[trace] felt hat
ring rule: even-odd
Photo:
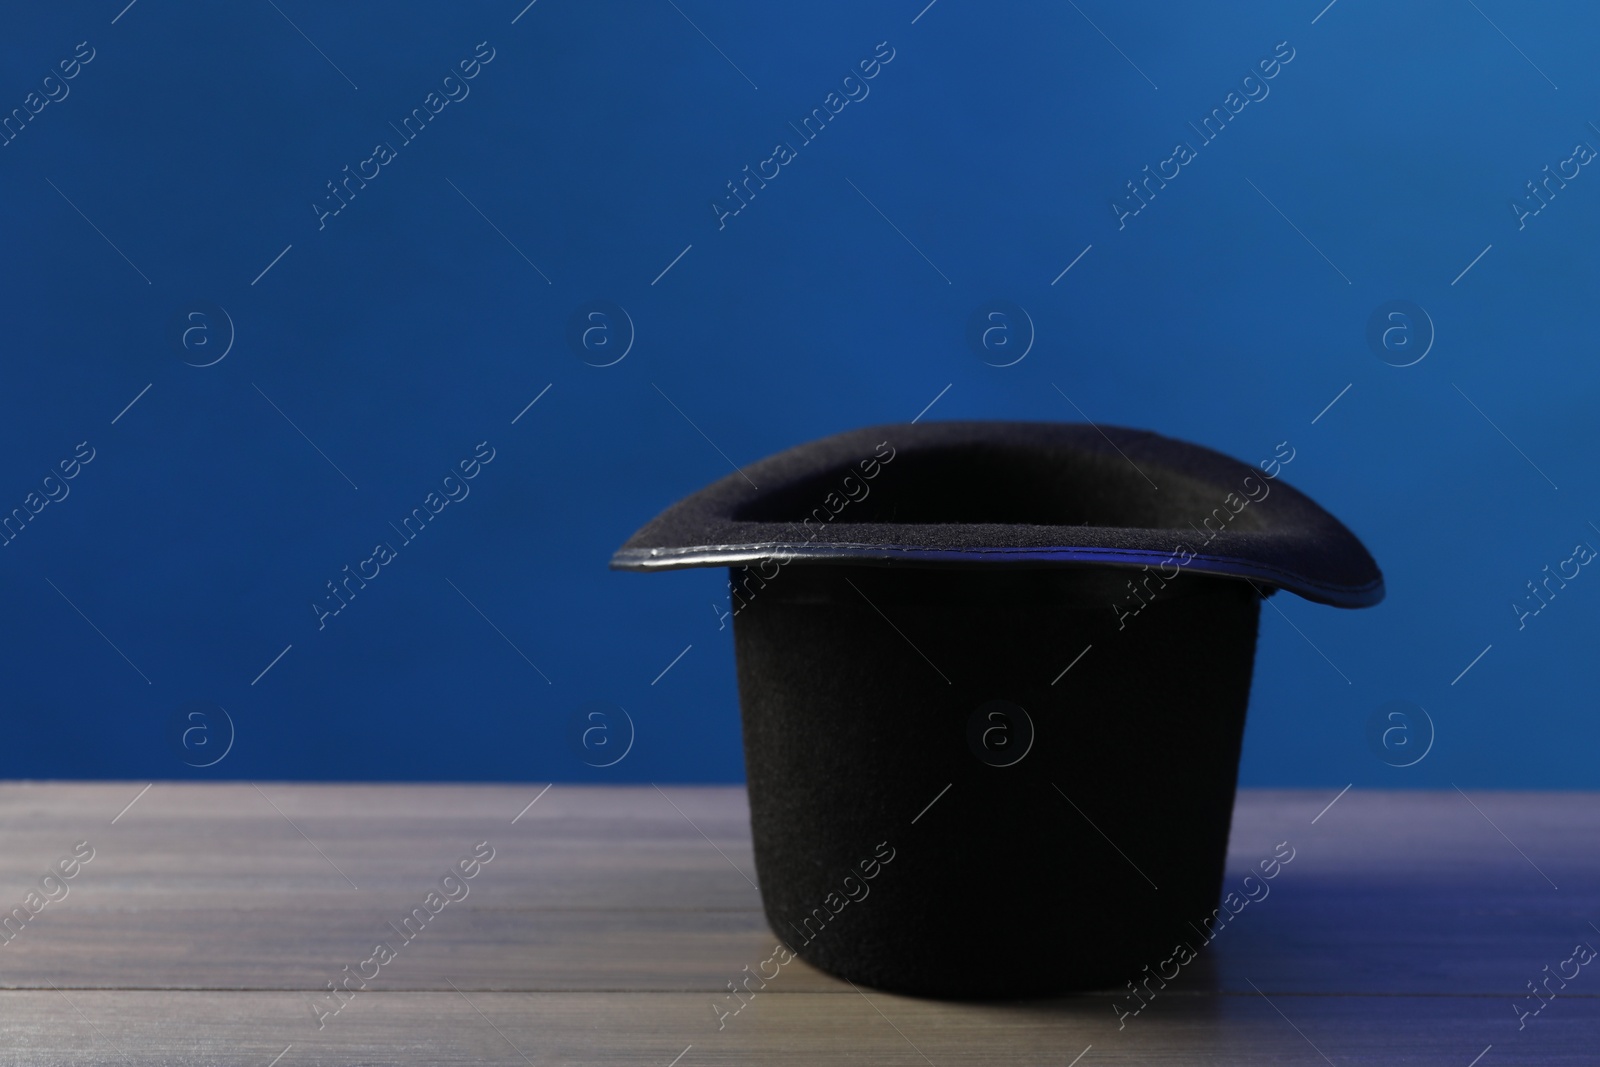
[[[1280,480],[1295,451],[1286,441],[1255,465],[1147,431],[1061,423],[936,422],[863,428],[803,444],[743,468],[669,507],[614,553],[613,568],[643,570],[727,565],[756,866],[768,923],[789,949],[824,970],[889,991],[953,997],[1017,996],[1123,986],[1172,957],[1179,942],[1198,953],[1228,912],[1219,903],[1261,599],[1280,588],[1340,608],[1374,605],[1384,594],[1375,560],[1341,522]]]

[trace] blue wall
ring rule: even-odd
[[[1296,457],[1284,476],[1347,522],[1384,566],[1390,598],[1375,611],[1339,612],[1282,595],[1266,610],[1242,776],[1246,784],[1600,787],[1592,690],[1600,581],[1584,568],[1542,606],[1525,584],[1597,544],[1594,318],[1600,93],[1592,5],[1239,3],[1211,13],[1180,5],[938,3],[759,5],[713,2],[229,3],[101,0],[9,13],[0,47],[0,109],[18,108],[0,151],[4,356],[0,411],[0,509],[39,509],[0,550],[2,776],[737,781],[742,773],[731,645],[717,618],[722,572],[608,572],[611,550],[662,507],[740,464],[814,437],[870,423],[926,418],[1080,419],[1156,429],[1255,461],[1290,441]],[[1034,345],[1016,364],[969,344],[969,322],[1001,302],[1027,311]],[[396,553],[337,615],[325,588],[386,540]],[[433,493],[455,496],[409,544],[392,527]],[[726,186],[748,166],[778,172],[736,215]],[[833,94],[854,96],[809,143],[792,126]],[[1126,196],[1147,165],[1171,176],[1147,203]],[[1547,167],[1570,176],[1534,200],[1524,187]],[[1208,143],[1195,126],[1216,107],[1227,120]],[[1397,300],[1408,317],[1368,329]]]

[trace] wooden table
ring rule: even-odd
[[[540,1064],[1080,1064],[1497,1064],[1600,1062],[1600,964],[1569,963],[1579,942],[1600,946],[1600,796],[1571,793],[1358,792],[1243,791],[1233,825],[1229,881],[1287,840],[1296,857],[1196,960],[1120,1029],[1113,1004],[1131,1005],[1126,991],[1030,1002],[942,1004],[856,988],[795,961],[718,1029],[728,985],[773,953],[755,888],[744,791],[734,788],[220,784],[0,783],[0,914],[22,907],[0,944],[0,1064]],[[428,898],[448,869],[484,841],[494,857],[442,887],[460,899]],[[42,877],[64,858],[75,875],[39,891]],[[372,957],[378,940],[400,946],[386,963]],[[327,985],[350,974],[350,993],[336,999]],[[420,907],[408,940],[393,926]],[[1560,993],[1532,1000],[1528,982]]]

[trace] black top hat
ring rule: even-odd
[[[612,567],[639,570],[728,565],[756,862],[768,921],[789,950],[830,971],[883,988],[932,995],[996,996],[1120,985],[1173,960],[1180,942],[1197,954],[1226,921],[1220,890],[1261,598],[1280,587],[1320,603],[1359,608],[1382,600],[1382,574],[1351,531],[1278,477],[1295,454],[1286,441],[1256,466],[1146,431],[1056,423],[955,422],[871,427],[816,440],[757,462],[672,505],[614,554]]]

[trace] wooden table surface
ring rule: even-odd
[[[1574,962],[1576,945],[1600,943],[1600,795],[1576,793],[1242,791],[1233,824],[1229,881],[1287,840],[1296,852],[1263,899],[1247,906],[1178,978],[1120,1026],[1113,1004],[1131,1005],[1126,991],[1026,1002],[944,1004],[858,988],[793,961],[737,1014],[718,1019],[730,983],[771,956],[775,941],[760,913],[742,788],[154,783],[127,783],[0,783],[0,915],[14,914],[0,942],[0,1064],[278,1064],[768,1064],[1447,1064],[1600,1063],[1600,966]],[[475,848],[494,856],[432,903],[442,875]],[[327,984],[376,967],[378,977],[336,999]],[[428,903],[408,942],[387,926]],[[365,964],[380,939],[400,947],[386,963]],[[41,882],[64,859],[72,878]]]

